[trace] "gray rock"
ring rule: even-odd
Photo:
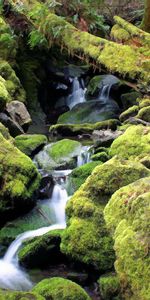
[[[93,133],[93,139],[95,140],[94,147],[102,146],[107,147],[109,147],[116,138],[120,136],[120,135],[124,133],[121,131],[113,131],[110,129],[106,130],[94,130]]]
[[[25,131],[27,130],[32,121],[30,115],[25,106],[24,103],[17,101],[13,101],[9,103],[8,103],[6,107],[6,110],[13,121],[18,123]]]
[[[4,113],[0,113],[0,121],[4,126],[8,128],[11,136],[16,137],[16,136],[24,133],[24,131],[20,125],[15,121],[11,119],[11,118]]]

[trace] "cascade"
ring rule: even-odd
[[[112,85],[110,84],[106,84],[105,86],[104,84],[100,91],[98,98],[98,99],[104,101],[102,102],[107,103],[110,99],[110,92]]]
[[[22,244],[22,242],[30,238],[43,235],[49,231],[57,229],[63,229],[66,227],[65,214],[65,209],[66,203],[68,199],[68,195],[65,186],[65,181],[66,175],[66,171],[64,171],[64,177],[62,173],[62,179],[60,184],[56,183],[54,187],[51,199],[49,199],[49,207],[53,212],[54,218],[54,222],[52,225],[34,230],[28,231],[19,235],[16,240],[12,242],[7,251],[5,255],[0,261],[0,288],[18,290],[28,290],[32,288],[32,283],[29,278],[27,274],[21,269],[18,262],[17,253]]]
[[[81,152],[79,156],[78,154],[77,161],[77,167],[79,167],[89,162],[90,162],[91,152],[91,147],[89,146],[83,146],[81,150]]]
[[[86,101],[85,99],[85,95],[86,89],[84,87],[84,83],[82,80],[82,85],[81,85],[79,80],[76,76],[73,80],[72,85],[72,92],[67,98],[66,102],[67,102],[66,104],[71,110],[76,104],[85,102]]]

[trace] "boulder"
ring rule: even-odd
[[[121,283],[122,292],[126,292],[123,295],[123,299],[128,300],[128,299],[149,300],[150,288],[149,282],[150,274],[149,239],[149,234],[150,218],[149,220],[150,208],[149,202],[150,196],[150,177],[138,180],[116,191],[111,198],[104,211],[107,227],[110,231],[113,237],[116,256],[115,268]]]
[[[137,115],[139,108],[137,105],[135,105],[129,108],[123,112],[121,114],[119,117],[120,121],[123,122],[131,117],[133,117]]]
[[[116,130],[118,125],[120,125],[120,121],[115,119],[112,119],[104,121],[101,122],[97,122],[93,124],[89,123],[79,124],[60,124],[52,125],[50,128],[50,134],[53,136],[61,135],[62,136],[70,136],[85,135],[89,135],[95,130],[105,129],[109,128],[113,130]]]
[[[35,156],[35,159],[38,164],[38,166],[45,170],[45,171],[49,171],[55,169],[64,169],[71,168],[69,169],[76,167],[77,161],[77,156],[80,154],[81,150],[81,143],[80,143],[76,141],[67,139],[63,139],[55,143],[48,144],[48,145],[44,147],[44,149]]]
[[[47,137],[45,135],[37,134],[26,134],[24,135],[20,135],[15,138],[15,146],[21,151],[27,155],[32,157],[40,151],[47,143]]]
[[[52,300],[76,300],[74,299],[83,300],[89,300],[91,299],[85,291],[79,285],[75,283],[70,280],[58,277],[52,277],[54,278],[42,280],[41,282],[36,285],[33,289],[34,292],[43,296],[47,300],[51,299]]]
[[[16,137],[16,136],[24,133],[24,131],[22,127],[15,121],[12,120],[8,115],[4,113],[0,113],[0,122],[7,128],[8,128],[10,133],[12,137]]]
[[[71,185],[73,192],[79,189],[80,186],[84,183],[88,176],[90,176],[92,172],[96,166],[101,164],[101,162],[99,161],[93,161],[95,162],[90,162],[85,164],[82,166],[75,168],[71,173],[69,177],[69,182]]]
[[[55,230],[47,233],[40,237],[36,237],[31,239],[30,240],[23,243],[23,246],[19,252],[18,256],[21,264],[22,265],[29,268],[34,268],[47,266],[47,264],[58,264],[63,258],[63,256],[60,251],[60,246],[62,230]]]
[[[110,150],[110,155],[117,155],[122,158],[127,159],[133,158],[134,160],[135,158],[138,160],[142,158],[150,153],[150,142],[149,144],[150,136],[150,127],[146,127],[142,125],[132,125],[120,136],[112,143]]]
[[[121,95],[121,99],[122,105],[124,109],[127,109],[134,105],[137,105],[138,103],[138,98],[141,98],[141,93],[140,93],[136,91],[132,91],[128,93],[126,93]]]
[[[32,292],[28,292],[12,291],[0,290],[0,300],[45,300],[45,297],[42,296],[36,293]]]
[[[113,158],[107,162],[96,167],[92,173],[86,180],[85,182],[73,196],[67,204],[66,212],[67,216],[68,224],[67,228],[63,231],[61,245],[61,249],[63,253],[76,260],[91,266],[96,269],[102,272],[110,270],[113,266],[115,257],[113,247],[113,241],[107,229],[103,214],[103,209],[113,193],[121,187],[142,177],[149,176],[150,171],[141,164],[136,162],[120,160],[117,158]]]
[[[103,101],[97,100],[91,100],[93,101],[89,101],[82,103],[80,103],[75,106],[71,109],[71,111],[65,113],[60,116],[57,123],[60,124],[79,124],[90,123],[94,123],[106,120],[113,119],[117,118],[119,114],[119,108],[116,102],[112,100],[110,100],[105,103]]]
[[[107,129],[105,130],[94,130],[92,135],[94,142],[94,147],[109,147],[115,139],[119,137],[121,134],[122,136],[122,132],[118,130],[114,131],[110,130],[112,129]]]
[[[100,153],[93,154],[91,157],[92,160],[95,161],[99,161],[104,162],[108,161],[110,157],[109,156],[106,152],[98,152]]]
[[[121,292],[120,283],[119,279],[115,273],[111,273],[101,276],[99,280],[98,279],[100,294],[103,300],[104,299],[109,300],[116,299],[121,300],[120,293]]]
[[[33,197],[39,186],[40,180],[40,176],[35,166],[28,156],[22,153],[0,134],[0,225],[20,214],[26,212],[34,206],[35,202],[35,198]]]
[[[25,131],[27,130],[29,126],[32,121],[30,116],[24,104],[24,103],[17,101],[12,101],[6,105],[6,111],[14,122],[18,123]]]
[[[93,98],[95,99],[99,97],[101,91],[104,86],[110,86],[111,89],[114,85],[119,85],[121,83],[119,79],[116,77],[112,75],[96,75],[98,76],[94,76],[90,81],[87,88],[86,97],[91,100]]]
[[[147,122],[150,122],[150,105],[145,107],[144,107],[140,109],[137,115],[137,118],[141,119]]]

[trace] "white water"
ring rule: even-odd
[[[104,102],[105,103],[107,103],[110,99],[110,92],[112,85],[108,84],[107,84],[105,85],[104,85],[100,91],[98,99]]]
[[[77,161],[77,167],[79,167],[89,162],[90,162],[91,153],[90,148],[92,147],[88,146],[83,146],[81,150],[81,152],[79,156],[78,154]]]
[[[82,103],[86,101],[85,99],[85,95],[86,89],[83,89],[80,84],[79,80],[76,76],[73,80],[72,87],[72,92],[67,98],[67,103],[66,103],[69,108],[71,109],[76,105],[80,103]]]
[[[28,231],[19,235],[13,243],[9,247],[4,257],[0,261],[0,287],[5,289],[22,290],[28,290],[32,288],[32,283],[29,278],[27,274],[21,269],[18,262],[17,253],[22,244],[22,242],[30,238],[43,235],[49,231],[57,229],[63,229],[66,227],[65,214],[65,208],[68,197],[66,189],[62,186],[57,183],[54,187],[52,196],[49,202],[50,208],[53,209],[54,217],[54,224],[47,227],[44,227],[36,230]]]

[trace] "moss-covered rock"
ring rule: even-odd
[[[94,154],[96,154],[101,152],[105,152],[107,155],[109,151],[109,148],[101,147],[102,146],[98,147],[100,146],[96,147],[96,145],[94,145]]]
[[[88,123],[82,124],[60,124],[52,125],[50,128],[50,132],[52,135],[56,135],[58,134],[64,136],[74,136],[82,134],[89,134],[93,132],[94,130],[98,130],[105,129],[109,128],[113,130],[116,130],[118,125],[120,125],[120,121],[111,119],[109,120],[104,121],[100,122],[96,122],[95,124]]]
[[[109,157],[107,153],[105,152],[99,152],[97,153],[93,155],[92,155],[91,159],[94,161],[98,161],[105,162],[110,159],[109,158]]]
[[[149,201],[150,197],[150,176],[136,181],[125,187],[123,187],[114,194],[107,205],[104,212],[105,214],[105,219],[108,227],[113,236],[115,243],[114,248],[116,253],[116,257],[115,267],[121,283],[122,289],[124,292],[124,299],[130,299],[149,300],[150,288],[149,282],[150,274],[149,237],[149,231],[150,221],[149,217],[150,209]]]
[[[139,108],[142,108],[150,106],[150,98],[143,98],[145,99],[140,99],[139,102]]]
[[[0,134],[0,189],[1,187],[0,194],[0,210],[1,222],[5,222],[7,220],[12,219],[16,215],[17,215],[21,212],[26,211],[34,205],[34,201],[33,196],[38,188],[40,181],[40,176],[35,166],[29,158],[22,153],[16,148]]]
[[[74,169],[69,177],[69,180],[71,184],[73,191],[75,191],[84,183],[87,178],[92,172],[95,167],[100,164],[102,163],[99,161],[93,161],[95,162],[90,162]]]
[[[81,150],[81,143],[78,143],[80,142],[69,139],[64,139],[55,143],[47,144],[49,145],[45,146],[43,150],[36,155],[36,160],[39,166],[46,170],[59,169],[68,168],[72,168],[76,167],[77,161],[77,156],[80,154]]]
[[[0,112],[1,112],[3,111],[5,107],[7,102],[10,100],[10,96],[7,90],[5,85],[5,81],[2,77],[1,75],[0,78]]]
[[[116,102],[112,100],[106,103],[101,103],[101,101],[99,100],[93,100],[91,101],[84,102],[78,104],[71,109],[71,111],[66,112],[60,116],[57,123],[60,124],[79,124],[90,123],[94,123],[111,119],[114,119],[118,117],[119,113],[119,108]]]
[[[126,159],[139,157],[140,158],[141,158],[150,153],[150,129],[149,127],[145,127],[142,125],[133,125],[128,128],[124,133],[124,134],[119,137],[115,140],[111,146],[110,151],[111,156],[115,155],[119,155],[118,156]]]
[[[24,135],[20,135],[15,138],[15,145],[18,149],[26,154],[26,155],[31,156],[37,153],[46,145],[47,141],[47,137],[45,135],[37,134],[28,134]]]
[[[0,290],[0,300],[42,300],[46,299],[42,296],[37,294],[38,293],[30,292],[24,292],[12,291]]]
[[[33,291],[45,297],[46,300],[50,300],[48,299],[55,300],[90,300],[90,298],[86,292],[77,284],[73,282],[70,280],[57,277],[53,277],[55,278],[47,279],[46,279],[37,284],[33,289]]]
[[[120,282],[116,274],[111,273],[109,274],[108,274],[101,276],[99,280],[98,279],[100,294],[102,298],[102,300],[114,300],[117,298],[114,298],[120,294]],[[118,299],[119,300],[119,297]],[[121,297],[120,299],[121,300]]]
[[[103,215],[103,208],[113,193],[121,187],[142,177],[149,176],[149,170],[144,167],[140,164],[129,161],[119,160],[118,158],[114,158],[102,165],[96,167],[92,173],[80,188],[73,196],[68,203],[66,210],[68,221],[68,226],[64,231],[62,235],[61,250],[66,254],[77,260],[89,265],[91,265],[100,270],[105,271],[112,268],[114,260],[113,244],[112,240],[107,230]]]
[[[0,60],[0,74],[3,78],[5,80],[4,84],[6,89],[9,96],[8,102],[12,100],[17,100],[23,102],[25,102],[25,98],[26,98],[25,92],[21,84],[19,79],[16,75],[14,70],[13,70],[11,66],[8,62],[4,60]],[[8,96],[7,97],[8,99]]]
[[[146,106],[146,107],[141,108],[138,113],[137,116],[137,118],[141,119],[147,122],[150,122],[150,106]]]
[[[104,85],[115,85],[120,84],[120,80],[116,77],[112,75],[96,75],[98,76],[94,76],[90,81],[87,88],[86,95],[87,99],[98,98],[100,92]]]
[[[141,94],[139,92],[133,91],[129,93],[122,94],[121,97],[122,104],[124,109],[127,109],[134,105],[137,105],[138,103],[138,98],[142,97],[141,96]]]
[[[123,122],[129,118],[132,117],[136,116],[138,112],[139,108],[137,105],[135,105],[131,107],[124,111],[119,117],[120,121]]]
[[[28,241],[24,242],[23,247],[19,252],[19,260],[22,265],[26,267],[34,268],[43,266],[47,264],[51,264],[58,263],[62,257],[61,253],[60,252],[60,246],[62,230],[53,230],[55,231],[50,231],[49,233],[42,235],[44,236],[34,238]]]
[[[13,139],[10,135],[8,130],[1,122],[0,125],[0,132],[6,140],[14,141],[13,140]]]

